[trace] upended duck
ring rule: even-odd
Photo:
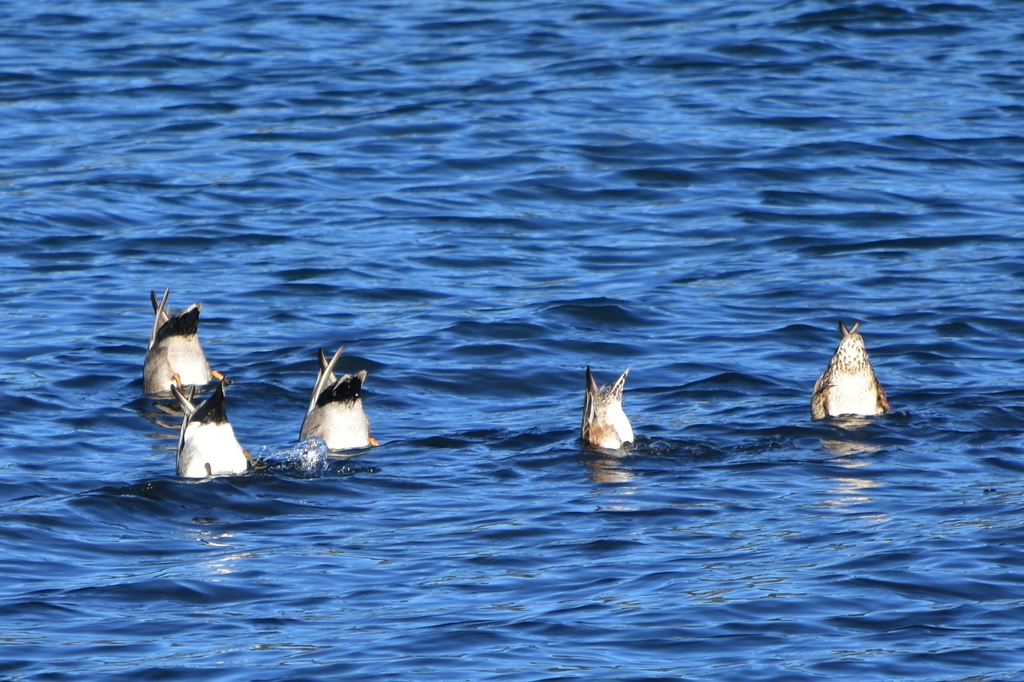
[[[333,370],[344,347],[340,347],[328,363],[322,349],[318,349],[319,370],[310,401],[300,432],[300,440],[316,437],[324,441],[329,450],[339,451],[379,444],[370,434],[370,423],[363,409],[361,398],[361,389],[367,375],[366,369],[353,374],[346,374],[339,378],[334,374]]]
[[[196,303],[177,315],[171,316],[165,308],[169,292],[168,287],[158,303],[155,292],[151,292],[151,301],[155,315],[144,365],[144,389],[147,394],[167,393],[175,382],[174,376],[178,375],[183,385],[204,386],[211,381],[211,371],[198,337],[198,327],[201,303]]]
[[[188,478],[203,478],[212,476],[244,474],[249,470],[250,460],[238,442],[226,414],[224,404],[226,379],[218,373],[214,375],[221,381],[207,400],[196,406],[192,403],[195,393],[195,386],[189,387],[189,394],[187,398],[175,382],[171,384],[171,391],[181,406],[183,414],[176,457],[176,467],[177,475]]]
[[[842,337],[840,344],[813,388],[811,402],[811,413],[814,420],[845,415],[860,415],[865,416],[880,415],[891,411],[884,389],[875,376],[862,336],[858,332],[861,321],[857,321],[850,330],[840,320],[839,327]]]
[[[586,370],[586,383],[581,435],[584,445],[613,450],[619,449],[625,444],[633,442],[634,436],[630,423],[622,408],[623,391],[626,378],[629,372],[628,367],[611,387],[598,388],[589,365]]]

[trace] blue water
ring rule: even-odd
[[[1014,2],[510,2],[186,2],[7,2],[0,25],[0,336],[0,678],[18,680],[490,679],[999,680],[1024,678],[1024,350],[1024,132],[1024,5]],[[173,475],[178,419],[142,393],[142,365],[152,317],[148,294],[170,286],[172,308],[203,302],[200,336],[212,365],[233,379],[226,408],[241,443],[269,467],[249,475],[194,482]],[[316,370],[316,349],[342,345],[341,371],[369,370],[363,402],[381,446],[347,459],[296,444]],[[837,320],[858,321],[895,414],[856,422],[810,422],[810,390],[838,342]],[[635,450],[621,458],[582,450],[577,436],[587,364],[605,384],[630,366],[624,404],[639,438]]]

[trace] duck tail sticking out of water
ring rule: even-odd
[[[195,386],[189,387],[189,396],[185,396],[183,390],[174,382],[171,386],[171,392],[182,407],[183,415],[176,456],[176,470],[178,475],[187,478],[202,478],[210,476],[243,474],[248,471],[250,461],[238,442],[226,414],[224,389],[228,381],[221,376],[220,383],[208,399],[197,406],[192,403],[195,393]]]
[[[630,423],[622,408],[623,391],[626,378],[629,372],[628,367],[612,386],[599,388],[588,365],[586,371],[586,378],[583,417],[581,427],[581,438],[584,445],[613,450],[620,449],[623,445],[633,442],[634,436]]]
[[[169,293],[168,287],[159,301],[152,290],[150,296],[154,311],[154,320],[151,330],[144,368],[144,389],[147,394],[157,394],[169,391],[177,374],[184,385],[205,386],[211,379],[210,368],[198,338],[198,325],[202,305],[197,302],[178,315],[171,316],[165,307]]]
[[[370,422],[364,411],[361,398],[361,390],[367,376],[366,370],[337,377],[333,370],[344,347],[339,347],[329,363],[322,349],[318,350],[318,374],[300,432],[300,440],[316,437],[324,441],[330,450],[338,451],[379,445],[370,434]]]
[[[861,322],[857,321],[849,330],[841,320],[838,325],[841,336],[840,344],[813,388],[811,402],[811,413],[814,420],[843,415],[858,415],[865,416],[880,415],[891,411],[884,389],[876,377],[862,337],[858,332]]]

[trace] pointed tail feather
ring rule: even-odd
[[[158,331],[166,321],[167,315],[164,310],[169,293],[169,288],[166,288],[161,301],[157,303],[155,292],[151,290],[151,300],[154,310],[154,322],[151,331],[148,348],[152,347],[156,340]]]

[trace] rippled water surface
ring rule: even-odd
[[[430,2],[186,2],[7,2],[0,28],[0,119],[3,129],[0,228],[0,677],[15,680],[138,679],[832,679],[998,680],[1024,677],[1024,393],[1022,220],[1024,216],[1024,5],[1014,2]],[[170,306],[204,303],[200,335],[212,365],[232,377],[227,412],[243,445],[269,466],[246,476],[189,482],[173,475],[177,418],[142,392],[142,365],[152,317],[148,292],[171,287]],[[296,440],[316,371],[316,349],[343,346],[342,371],[369,370],[364,402],[380,446],[343,459]],[[837,345],[837,320],[858,320],[895,414],[856,421],[810,422],[809,391]],[[585,366],[606,383],[631,367],[624,400],[639,442],[622,456],[583,450],[578,435]]]

